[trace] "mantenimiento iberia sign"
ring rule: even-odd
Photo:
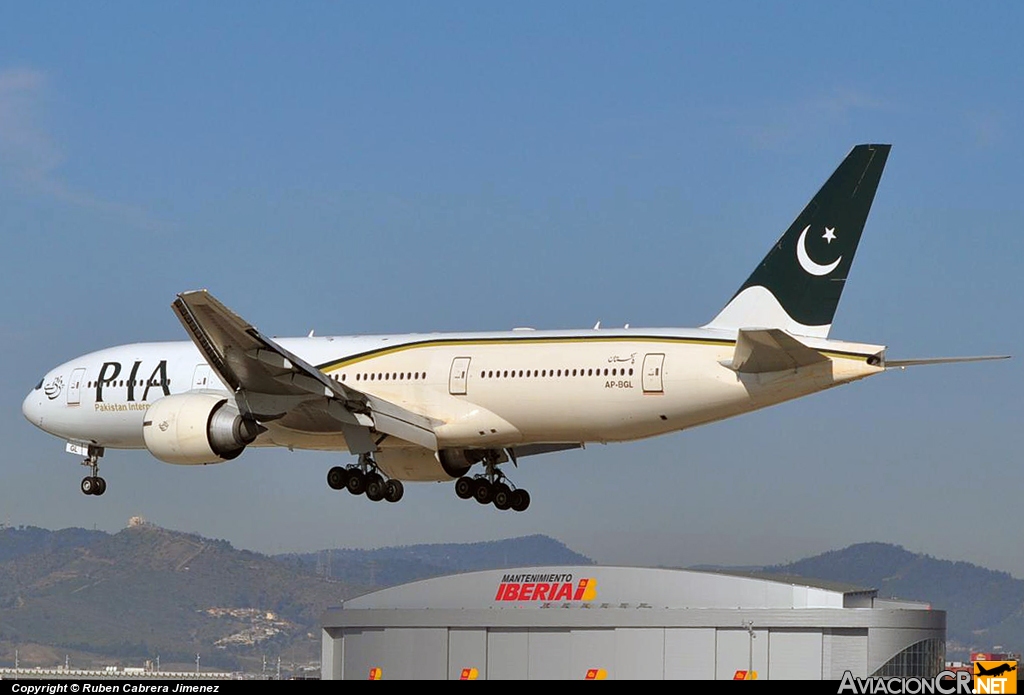
[[[496,593],[494,601],[516,602],[591,601],[597,598],[595,578],[581,578],[576,581],[571,573],[566,574],[507,574],[503,576]]]

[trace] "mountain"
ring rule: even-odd
[[[300,568],[347,582],[377,586],[391,586],[442,575],[532,565],[593,565],[593,560],[570,549],[560,542],[543,534],[524,537],[476,543],[411,545],[368,550],[350,549],[323,550],[316,553],[279,555],[279,559]]]
[[[24,664],[53,665],[54,657],[71,652],[77,665],[103,666],[119,659],[131,666],[160,656],[162,664],[192,664],[198,652],[205,667],[259,670],[263,655],[299,663],[318,661],[320,653],[319,617],[327,607],[374,589],[440,574],[530,564],[593,564],[590,560],[545,535],[483,543],[426,545],[372,550],[334,550],[311,554],[273,557],[234,548],[227,542],[137,523],[115,534],[79,529],[52,531],[30,527],[0,529],[0,663],[13,664],[16,647]]]
[[[21,556],[42,550],[55,550],[88,545],[92,542],[109,535],[100,531],[91,531],[79,528],[71,528],[54,531],[31,526],[12,527],[0,525],[0,564]]]
[[[947,613],[947,651],[961,655],[970,650],[990,651],[994,645],[1003,645],[1008,650],[1019,652],[1024,645],[1024,581],[1007,574],[968,563],[937,559],[928,555],[912,553],[899,546],[882,543],[863,543],[790,563],[762,568],[766,572],[845,582],[878,589],[879,596],[925,601]]]
[[[26,642],[139,660],[160,655],[164,662],[193,662],[196,652],[204,654],[203,664],[235,669],[244,657],[254,657],[265,650],[313,652],[319,637],[317,622],[324,609],[366,589],[306,574],[266,556],[234,548],[227,542],[138,524],[113,535],[85,536],[81,545],[68,545],[40,537],[40,548],[0,563],[0,640],[16,644]]]

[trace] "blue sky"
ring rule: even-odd
[[[124,342],[185,338],[168,306],[178,291],[206,287],[269,335],[576,327],[698,325],[713,317],[854,143],[891,142],[894,147],[834,325],[833,337],[888,344],[892,357],[1020,352],[1022,228],[1022,9],[1016,5],[900,4],[610,3],[173,4],[42,2],[9,7],[0,26],[0,236],[4,241],[0,434],[5,444],[0,522],[116,530],[132,515],[268,552],[487,539],[545,532],[607,564],[773,563],[871,539],[942,557],[976,562],[1024,576],[1019,540],[1024,432],[1019,394],[1024,360],[898,372],[729,421],[652,440],[525,460],[514,480],[534,495],[529,513],[516,515],[457,500],[450,485],[410,485],[400,506],[381,506],[327,489],[323,474],[348,455],[256,450],[229,464],[196,469],[163,465],[144,452],[110,452],[103,461],[109,492],[101,499],[80,495],[78,460],[20,417],[21,398],[47,369],[84,352]]]

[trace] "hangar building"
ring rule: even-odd
[[[840,679],[847,669],[855,676],[935,676],[944,666],[946,614],[922,604],[878,598],[874,590],[799,579],[681,570],[616,567],[574,566],[494,570],[429,579],[375,592],[348,601],[323,615],[323,679],[368,679],[372,674],[383,679],[586,679],[733,679],[737,671],[755,670],[759,679]]]

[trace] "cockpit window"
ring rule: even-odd
[[[40,380],[36,386],[35,385],[34,390],[38,390],[42,388],[44,379],[40,379]]]

